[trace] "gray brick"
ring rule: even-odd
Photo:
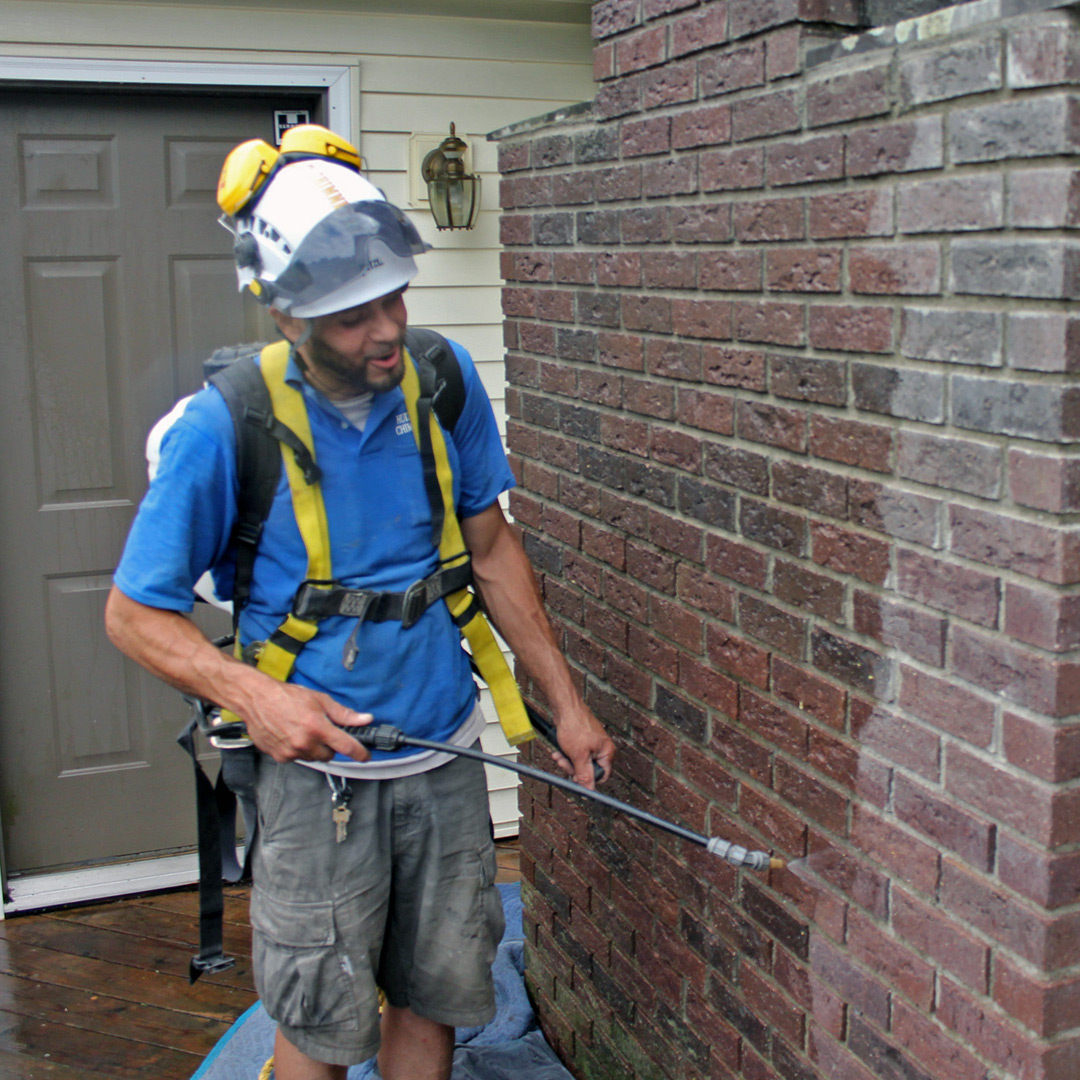
[[[906,182],[898,187],[898,224],[901,232],[911,234],[933,232],[954,232],[1000,228],[1004,221],[1003,178],[997,175]]]
[[[1065,387],[1058,385],[966,376],[954,376],[952,383],[952,417],[954,425],[965,429],[1056,442],[1072,442],[1080,436],[1080,387]]]
[[[875,364],[856,363],[850,368],[855,407],[863,410],[922,422],[939,424],[944,421],[944,396],[945,380],[942,374]]]
[[[1074,153],[1080,146],[1080,102],[1073,94],[1044,97],[1016,99],[952,112],[948,120],[950,158],[954,164]]]
[[[1001,493],[1003,469],[1002,450],[998,447],[951,436],[940,436],[904,430],[899,439],[897,462],[897,472],[900,477],[936,487],[943,487],[990,499],[997,499]]]
[[[583,211],[576,215],[577,243],[582,244],[592,244],[605,245],[618,244],[620,223],[618,213],[614,211]]]
[[[876,60],[869,66],[851,70],[836,71],[828,77],[808,83],[806,102],[807,119],[809,127],[818,127],[889,113],[892,104],[890,90],[890,59]]]
[[[1016,89],[1025,89],[1053,85],[1080,83],[1080,34],[1071,18],[1058,16],[1047,24],[1015,27],[1009,34],[1006,68],[1008,87]]]
[[[1054,312],[1018,312],[1009,314],[1007,323],[1008,339],[1007,357],[1009,366],[1019,369],[1052,372],[1080,372],[1080,318]]]
[[[616,126],[597,127],[587,131],[576,133],[574,137],[574,160],[580,164],[616,160],[619,154],[620,136]]]
[[[999,313],[952,309],[918,308],[910,307],[903,310],[900,348],[902,355],[908,358],[990,366],[1002,366],[1002,317]]]
[[[995,34],[981,39],[955,42],[924,52],[919,52],[902,62],[900,72],[902,98],[906,105],[912,106],[1000,89],[1003,85],[1002,62],[1002,43],[999,35]]]
[[[1057,299],[1075,299],[1080,297],[1080,243],[1063,241],[972,240],[957,240],[952,243],[951,289],[956,293],[980,295]]]
[[[538,214],[533,217],[534,242],[539,245],[558,245],[572,243],[573,239],[573,219],[570,213],[552,213],[550,214]]]
[[[935,115],[906,122],[897,122],[879,127],[854,131],[848,136],[846,169],[848,176],[866,176],[897,172],[911,172],[942,167],[944,158],[942,120]]]
[[[1080,170],[1060,168],[1056,169],[1033,169],[1011,173],[1009,177],[1008,223],[1016,228],[1046,229],[1055,228],[1077,228],[1080,224]]]

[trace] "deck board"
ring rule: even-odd
[[[251,951],[247,888],[227,887],[224,926],[225,950],[238,957],[235,969],[188,984],[187,970],[197,939],[198,894],[194,888],[16,916],[0,921],[0,1077],[4,1080],[139,1080],[188,1080],[224,1033],[256,1000],[250,965]],[[505,840],[497,846],[497,882],[519,881],[517,841]]]

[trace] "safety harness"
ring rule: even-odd
[[[443,426],[451,433],[464,402],[464,388],[459,364],[446,340],[431,330],[410,329],[407,334],[403,394],[421,459],[425,489],[431,509],[433,545],[440,555],[437,570],[398,593],[346,588],[334,580],[328,527],[312,435],[303,392],[285,381],[290,349],[288,342],[218,351],[207,365],[218,370],[208,380],[224,395],[237,436],[238,514],[233,536],[236,557],[233,610],[234,654],[277,680],[287,681],[304,646],[317,634],[322,619],[340,614],[358,621],[343,650],[343,665],[351,670],[358,656],[357,637],[361,622],[397,620],[408,630],[433,604],[443,599],[470,652],[473,666],[490,689],[505,736],[513,746],[535,735],[512,673],[471,589],[471,564],[454,506],[453,479]],[[209,734],[240,723],[238,716],[204,702],[193,702],[196,714],[179,739],[195,764],[200,843],[200,954],[191,961],[191,982],[204,971],[222,971],[233,965],[222,949],[222,880],[235,881],[245,874],[256,823],[254,808],[254,751],[247,739],[212,739],[224,751],[217,785],[212,786],[197,761],[193,740],[196,725]],[[249,600],[254,559],[284,463],[296,520],[307,554],[307,571],[294,596],[289,613],[266,642],[242,643],[237,629],[240,613]],[[246,821],[245,866],[241,869],[234,858],[235,810],[238,797]]]

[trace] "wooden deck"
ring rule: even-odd
[[[188,964],[197,942],[197,893],[190,889],[13,917],[0,922],[0,1080],[116,1080],[134,1076],[147,1080],[188,1080],[235,1019],[255,1002],[250,962],[250,930],[247,919],[247,890],[227,889],[225,920],[225,950],[238,959],[233,970],[188,984]],[[498,843],[499,882],[518,881],[518,846],[511,840]]]

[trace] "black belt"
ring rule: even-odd
[[[472,581],[471,564],[467,561],[455,567],[438,570],[427,578],[416,581],[403,592],[376,592],[368,590],[350,589],[334,584],[326,585],[309,581],[302,583],[293,599],[292,614],[306,621],[316,621],[333,616],[345,616],[373,622],[400,621],[405,629],[411,627],[429,607],[446,596],[468,586]]]

